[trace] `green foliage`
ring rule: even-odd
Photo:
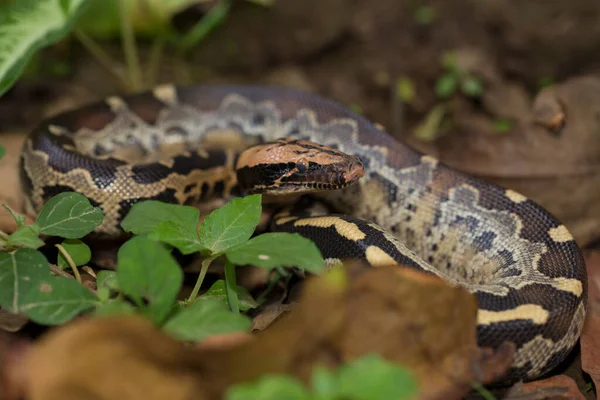
[[[306,388],[299,380],[283,375],[266,375],[254,382],[247,382],[235,385],[229,389],[226,396],[226,400],[239,400],[246,399],[267,400],[288,399],[311,400],[385,400],[392,399],[399,400],[411,398],[417,394],[418,390],[417,382],[409,371],[383,359],[377,355],[368,355],[340,367],[333,372],[322,367],[318,367],[313,370],[310,388]]]
[[[206,299],[200,298],[189,307],[181,309],[177,314],[168,320],[164,327],[165,331],[182,340],[196,341],[200,341],[211,335],[218,334],[242,331],[247,331],[250,326],[250,319],[240,314],[232,313],[227,306],[220,301],[215,299]]]
[[[198,227],[200,214],[195,208],[152,201],[146,201],[135,204],[122,223],[122,227],[135,235],[123,244],[118,251],[116,271],[100,271],[97,278],[97,289],[95,293],[73,278],[51,275],[45,255],[35,250],[45,244],[38,236],[42,234],[66,238],[58,247],[57,266],[63,269],[69,266],[74,269],[75,278],[80,279],[76,267],[89,263],[92,255],[89,247],[80,239],[102,224],[103,217],[101,209],[91,205],[88,199],[78,193],[66,192],[55,196],[46,203],[33,224],[25,224],[25,217],[4,206],[11,214],[18,228],[13,234],[0,236],[0,245],[6,250],[0,253],[0,307],[13,312],[21,312],[40,324],[54,325],[63,323],[82,313],[90,313],[97,316],[138,314],[146,317],[178,338],[189,340],[201,340],[211,334],[248,330],[250,320],[239,312],[256,308],[258,304],[246,289],[236,286],[235,264],[242,265],[250,264],[266,268],[292,266],[318,273],[323,267],[323,259],[314,243],[296,234],[266,234],[250,239],[260,220],[262,211],[260,195],[237,198],[209,214]],[[177,300],[183,284],[183,272],[171,253],[173,247],[185,254],[197,252],[205,256],[203,267],[193,295],[185,302]],[[197,297],[203,277],[210,263],[221,256],[226,257],[225,280],[216,282],[204,295]]]
[[[514,128],[514,124],[512,121],[505,119],[498,119],[494,121],[493,122],[493,130],[498,133],[503,133],[509,131]]]
[[[79,266],[87,264],[91,258],[91,251],[89,247],[79,239],[68,239],[63,241],[61,245],[64,250],[68,253],[75,266]],[[67,259],[63,253],[59,252],[57,260],[57,266],[62,269],[69,268],[69,263]]]
[[[66,35],[72,27],[76,16],[82,11],[88,0],[17,0],[0,8],[0,95],[8,90],[21,74],[31,57],[39,50],[57,41]]]
[[[92,231],[103,222],[103,213],[99,207],[93,207],[87,198],[80,194],[71,192],[64,192],[55,196],[48,201],[39,214],[36,220],[35,225],[40,228],[40,233],[53,236],[57,236],[69,239],[75,239],[83,237]]]
[[[200,240],[201,246],[211,254],[220,254],[232,247],[247,241],[260,221],[261,211],[261,195],[253,195],[242,198],[235,199],[219,209],[212,212],[204,219],[200,226],[200,232],[202,236]]]
[[[6,152],[6,150],[1,144],[0,147],[0,158],[1,160],[4,156]]]
[[[436,81],[435,88],[435,92],[438,97],[444,99],[448,98],[455,94],[459,89],[465,96],[476,98],[480,97],[484,91],[484,86],[482,81],[480,78],[473,76],[459,67],[455,55],[452,53],[447,53],[443,55],[442,64],[444,71],[443,75]]]
[[[175,303],[183,281],[183,272],[169,251],[161,244],[142,236],[136,236],[125,243],[119,250],[117,260],[117,276],[119,288],[131,298],[146,316],[158,324],[162,323]]]
[[[296,233],[281,233],[266,233],[258,236],[244,243],[229,249],[226,253],[227,258],[233,263],[239,265],[249,264],[268,269],[293,265],[310,272],[320,272],[323,266],[324,261],[317,247],[311,240],[307,239]]]

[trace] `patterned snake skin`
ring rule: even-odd
[[[81,192],[105,212],[105,220],[96,232],[109,236],[121,234],[119,223],[133,203],[147,198],[190,205],[214,197],[228,198],[237,189],[233,164],[239,152],[252,144],[293,137],[319,143],[359,157],[365,165],[366,175],[354,186],[319,194],[340,212],[353,218],[316,217],[311,223],[294,225],[299,233],[309,225],[325,229],[333,247],[328,256],[344,258],[345,244],[362,240],[370,243],[364,257],[374,266],[399,260],[437,275],[474,293],[478,300],[478,344],[497,348],[504,340],[516,343],[517,353],[507,380],[531,380],[549,371],[564,359],[579,339],[586,311],[587,278],[582,254],[566,227],[535,203],[520,194],[452,170],[431,157],[419,154],[397,141],[368,120],[327,99],[287,89],[268,87],[204,86],[181,88],[162,86],[149,93],[122,98],[116,97],[52,118],[35,130],[23,146],[22,179],[32,213],[38,212],[47,199],[64,190]],[[282,225],[294,224],[294,218],[282,221]],[[367,225],[351,218],[373,221]]]

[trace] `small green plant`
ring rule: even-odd
[[[198,227],[199,212],[196,208],[150,201],[136,203],[121,224],[123,229],[134,234],[118,251],[116,271],[100,271],[97,277],[97,289],[95,293],[82,285],[78,268],[91,260],[90,248],[80,240],[103,222],[103,214],[100,208],[92,206],[87,198],[77,193],[67,192],[56,195],[48,201],[33,224],[25,224],[25,217],[4,206],[13,216],[17,229],[10,235],[0,233],[0,291],[0,307],[14,313],[23,313],[37,323],[48,325],[63,324],[81,313],[98,315],[137,314],[144,316],[178,339],[199,341],[212,334],[248,330],[250,320],[239,312],[259,306],[247,290],[236,285],[234,265],[253,265],[268,269],[278,268],[284,274],[283,267],[292,266],[316,273],[322,270],[324,261],[316,245],[311,241],[297,234],[283,233],[267,233],[251,238],[260,220],[262,209],[260,195],[237,198],[209,214]],[[174,247],[184,254],[200,253],[203,257],[202,267],[193,291],[187,299],[177,300],[183,284],[183,272],[171,253]],[[40,234],[65,238],[58,246],[57,269],[72,268],[74,278],[52,275],[47,258],[37,249],[44,245]],[[198,295],[209,265],[220,257],[225,261],[225,279],[217,281],[202,296]]]
[[[6,152],[6,150],[1,144],[0,147],[0,158],[1,160],[4,156]]]
[[[477,77],[471,75],[459,67],[456,61],[456,56],[452,53],[447,53],[443,55],[442,64],[445,72],[437,81],[435,87],[435,92],[438,97],[445,99],[450,97],[459,90],[466,96],[476,98],[482,96],[484,89],[483,82]]]
[[[277,400],[281,399],[298,400],[400,400],[414,397],[418,392],[418,386],[410,371],[383,359],[377,355],[367,355],[332,371],[322,367],[318,367],[313,370],[310,388],[306,387],[300,380],[284,375],[267,375],[254,382],[248,382],[235,385],[230,388],[225,396],[226,400],[243,400],[247,399],[264,400]]]

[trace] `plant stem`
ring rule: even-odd
[[[130,82],[134,91],[140,91],[142,88],[142,78],[140,65],[133,28],[127,14],[126,6],[126,2],[122,0],[114,0],[118,2],[121,26],[121,34],[127,68]]]
[[[159,68],[166,40],[164,37],[157,37],[153,43],[150,53],[146,77],[146,84],[149,86],[154,86],[157,82]]]
[[[77,282],[82,283],[82,280],[76,265],[70,255],[64,248],[62,245],[58,244],[54,245],[57,247],[60,253],[64,256],[72,270],[73,270],[74,275]]]
[[[9,235],[6,233],[0,230],[0,239],[6,240],[7,238],[8,240]]]
[[[119,83],[126,89],[129,89],[129,83],[126,76],[120,71],[114,67],[116,63],[95,41],[80,30],[75,30],[74,35],[88,52],[110,73],[114,76]]]
[[[211,256],[203,260],[201,264],[201,270],[195,285],[190,295],[186,301],[187,304],[193,303],[196,299],[198,295],[199,291],[207,272],[210,265],[218,256]]]
[[[479,382],[473,381],[470,382],[471,387],[475,390],[486,400],[496,400],[496,397],[488,390],[482,385]]]
[[[203,39],[216,27],[223,22],[229,11],[232,4],[232,0],[221,0],[208,11],[201,20],[184,35],[179,42],[178,49],[179,53],[182,54],[186,52]]]
[[[225,283],[227,296],[229,304],[231,309],[234,313],[239,314],[239,304],[237,292],[236,276],[235,271],[235,267],[233,263],[226,259],[225,264]]]

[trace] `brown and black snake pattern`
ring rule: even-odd
[[[285,138],[296,138],[321,144],[360,157],[367,171],[359,183],[337,191],[326,191],[318,194],[345,216],[316,216],[305,218],[282,215],[275,225],[284,230],[293,230],[317,239],[325,256],[332,259],[352,256],[360,243],[358,254],[374,265],[401,262],[433,273],[474,293],[478,300],[478,340],[480,345],[497,348],[505,340],[517,344],[517,354],[507,381],[530,380],[547,372],[563,360],[579,339],[586,311],[587,278],[582,254],[568,230],[544,209],[520,194],[452,170],[429,156],[424,156],[399,143],[373,123],[330,100],[292,90],[270,87],[208,86],[181,88],[162,86],[149,93],[122,98],[117,97],[51,118],[35,130],[23,146],[22,179],[32,213],[38,212],[46,200],[63,190],[80,191],[105,212],[105,220],[97,231],[111,237],[120,233],[119,223],[132,204],[145,198],[192,205],[215,196],[227,198],[237,193],[234,163],[240,151],[254,144]]]

